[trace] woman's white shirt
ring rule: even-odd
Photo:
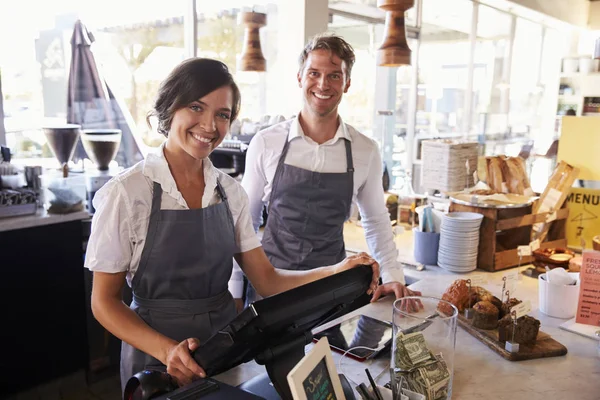
[[[158,183],[162,186],[161,209],[174,210],[185,210],[189,208],[177,187],[164,155],[164,143],[156,152],[148,154],[147,158],[111,179],[94,195],[93,204],[96,210],[92,222],[91,232],[86,253],[85,266],[92,271],[115,273],[127,271],[127,281],[130,286],[139,264],[147,233],[152,203],[153,181]],[[217,178],[226,192],[234,223],[237,248],[236,252],[246,252],[261,246],[260,240],[256,235],[252,225],[248,197],[239,183],[213,166],[209,159],[204,159],[205,189],[202,200],[202,208],[222,202],[216,191]]]

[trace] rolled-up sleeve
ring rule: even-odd
[[[383,171],[381,158],[376,145],[374,145],[369,164],[369,171],[365,183],[358,189],[357,200],[366,239],[370,252],[380,265],[382,280],[386,283],[395,281],[405,283],[404,275],[401,264],[397,260],[398,253],[393,238],[393,231],[391,225],[389,213],[385,205],[382,181]]]
[[[248,197],[244,190],[238,185],[237,190],[238,191],[237,196],[239,203],[239,215],[235,224],[236,241],[238,245],[238,249],[240,253],[249,251],[261,246],[260,241],[253,227],[248,204],[249,202]]]
[[[92,220],[92,225],[85,258],[85,267],[93,271],[115,273],[127,271],[130,267],[135,239],[131,224],[131,214],[126,192],[119,180],[112,180],[101,188],[94,197],[93,203],[96,210]]]

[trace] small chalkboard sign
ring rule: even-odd
[[[345,400],[341,384],[330,349],[327,337],[323,337],[317,342],[313,348],[289,373],[287,378],[294,400]]]

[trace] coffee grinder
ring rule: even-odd
[[[87,129],[82,132],[81,137],[84,148],[91,161],[98,167],[93,170],[87,170],[85,175],[88,205],[88,211],[93,214],[95,211],[92,201],[97,191],[114,176],[118,172],[118,168],[109,169],[109,164],[114,158],[119,150],[122,133],[120,129]]]

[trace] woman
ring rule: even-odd
[[[123,387],[132,375],[141,370],[165,368],[182,385],[206,374],[189,353],[237,314],[228,286],[234,256],[261,296],[269,296],[362,264],[373,265],[373,280],[369,293],[377,288],[379,265],[365,254],[349,258],[338,264],[304,272],[294,272],[276,269],[269,262],[252,227],[247,196],[236,181],[213,167],[208,156],[222,141],[240,110],[240,92],[226,66],[219,61],[197,58],[182,62],[161,85],[152,114],[158,118],[158,130],[168,138],[158,152],[112,179],[94,197],[95,212],[86,258],[86,267],[93,271],[92,309],[95,317],[104,327],[123,341],[121,356],[121,379]],[[132,288],[134,298],[130,308],[122,302],[121,293],[126,281]]]

